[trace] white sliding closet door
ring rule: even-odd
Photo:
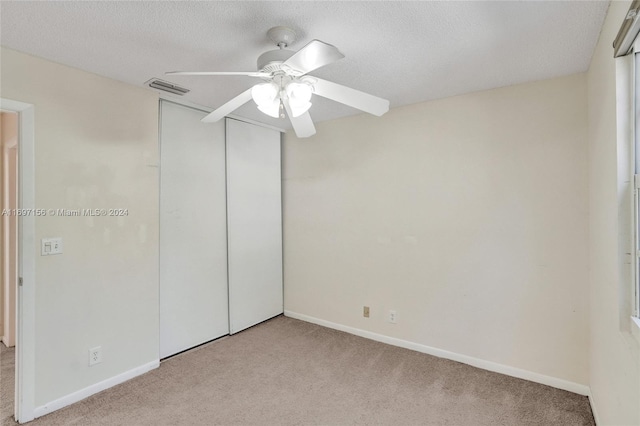
[[[230,330],[232,334],[275,316],[283,313],[282,247],[280,132],[232,119],[226,119],[227,165],[228,253]]]
[[[225,136],[224,123],[205,124],[200,121],[206,112],[162,100],[161,104],[160,235],[160,357],[164,358],[229,333],[228,310],[226,211]]]

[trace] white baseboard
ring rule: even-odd
[[[384,343],[400,347],[459,362],[483,369],[534,382],[586,396],[590,395],[590,390],[588,386],[510,366],[505,365],[469,356],[400,339],[387,336],[364,330],[331,322],[291,311],[285,310],[285,316],[301,320],[345,332]]]
[[[594,401],[593,395],[590,390],[588,396],[589,402],[596,426],[600,424],[601,424],[597,413]]]
[[[89,386],[85,388],[57,399],[35,409],[34,414],[35,418],[37,418],[77,402],[82,400],[92,395],[129,380],[145,373],[159,367],[159,360],[153,361]]]

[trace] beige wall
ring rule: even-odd
[[[595,411],[602,425],[640,425],[640,352],[637,341],[629,332],[629,290],[631,283],[623,275],[621,266],[628,262],[623,251],[619,250],[618,230],[621,237],[628,235],[623,222],[619,220],[619,213],[623,218],[627,205],[625,199],[625,182],[629,178],[622,172],[625,168],[626,139],[622,137],[616,147],[616,68],[611,45],[629,7],[629,2],[612,2],[588,73],[589,141],[589,172],[590,286],[591,290],[590,353],[590,382]]]
[[[36,258],[36,407],[83,388],[158,359],[158,124],[158,94],[112,80],[3,48],[2,53],[2,97],[35,104],[36,207],[45,209],[128,208],[128,217],[45,217],[36,219],[36,238],[63,237],[65,254]],[[102,345],[103,363],[93,367],[88,367],[88,349]]]
[[[284,146],[284,184],[285,310],[577,383],[588,384],[587,167],[586,77],[582,74],[396,108],[381,118],[363,115],[318,124],[318,135],[300,141],[288,131]],[[389,309],[397,310],[397,325],[385,321]],[[371,306],[371,319],[362,318],[362,305]]]

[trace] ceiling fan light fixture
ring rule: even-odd
[[[258,71],[245,72],[239,71],[222,72],[218,71],[176,71],[167,74],[176,75],[240,75],[263,79],[263,82],[248,89],[219,107],[204,118],[202,122],[215,122],[244,105],[252,99],[262,113],[275,118],[284,118],[288,116],[297,137],[309,137],[316,133],[315,127],[308,111],[311,106],[311,99],[313,94],[377,116],[385,114],[389,109],[389,101],[363,92],[309,75],[310,72],[344,58],[343,54],[333,45],[314,39],[295,52],[285,49],[295,41],[295,31],[284,27],[277,27],[269,30],[268,35],[277,45],[279,49],[267,51],[258,57]]]

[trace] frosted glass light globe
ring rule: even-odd
[[[312,89],[310,85],[305,83],[292,82],[287,85],[286,90],[291,105],[302,105],[310,102],[312,94]]]
[[[268,104],[258,105],[258,109],[262,112],[270,116],[275,118],[279,118],[280,110],[280,102],[279,97],[278,99],[274,99],[271,103]]]
[[[278,96],[278,86],[272,82],[254,85],[251,90],[251,94],[254,101],[258,106],[264,106],[266,107],[273,103]]]
[[[297,117],[305,113],[312,105],[310,101],[312,94],[312,87],[306,83],[292,82],[287,85],[286,90],[287,96],[289,99],[289,103],[291,110],[292,117]]]

